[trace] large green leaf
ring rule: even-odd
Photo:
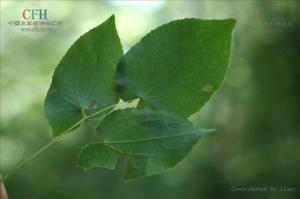
[[[121,97],[126,100],[137,98],[141,99],[139,106],[152,108],[158,110],[164,110],[178,114],[185,117],[199,110],[209,99],[216,89],[218,89],[224,78],[230,60],[232,31],[235,24],[235,19],[217,20],[183,19],[174,21],[157,28],[144,37],[141,41],[128,51],[121,61],[117,71],[117,81],[118,91]]]
[[[189,121],[185,119],[170,113],[150,110],[130,109],[122,109],[114,112],[104,119],[97,128],[97,130],[105,140],[101,142],[93,142],[84,147],[81,152],[77,164],[78,166],[85,169],[90,169],[94,167],[99,167],[113,169],[121,156],[128,156],[127,168],[125,174],[125,179],[130,179],[160,173],[175,166],[190,150],[194,144],[198,141],[199,137],[210,130],[195,128]]]
[[[116,29],[114,15],[102,24],[81,36],[71,47],[58,65],[55,71],[50,88],[45,101],[45,114],[53,130],[54,136],[58,136],[64,132],[71,130],[70,128],[83,119],[84,115],[89,115],[116,103],[118,99],[115,95],[114,88],[114,76],[117,65],[123,53],[120,41]]]

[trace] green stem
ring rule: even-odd
[[[70,131],[72,131],[74,129],[84,121],[85,121],[85,118],[79,121],[66,130],[59,136],[58,136],[53,139],[48,143],[42,147],[37,151],[30,156],[24,160],[22,161],[18,164],[9,172],[3,177],[3,181],[4,181],[9,177],[11,176],[22,167],[25,165],[40,154],[51,146],[55,143],[64,135]]]
[[[114,105],[107,107],[92,114],[87,116],[85,114],[84,116],[81,120],[76,123],[62,133],[61,134],[61,135],[56,137],[53,139],[48,143],[42,147],[37,151],[27,158],[19,163],[10,171],[3,177],[3,181],[7,180],[8,178],[14,174],[22,167],[31,161],[40,154],[51,146],[63,137],[63,135],[64,135],[73,130],[83,122],[97,115],[110,109],[115,107],[118,104],[114,104]],[[136,99],[132,100],[125,101],[122,103],[129,103],[135,100]]]
[[[19,169],[29,162],[37,156],[48,148],[52,145],[57,142],[60,137],[61,136],[54,138],[52,141],[45,145],[33,154],[26,159],[21,162],[16,166],[8,173],[3,177],[3,181],[4,181],[12,175]]]

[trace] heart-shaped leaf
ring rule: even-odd
[[[128,156],[128,161],[125,176],[126,180],[160,173],[175,166],[179,161],[183,159],[193,146],[204,133],[212,132],[211,130],[196,128],[187,120],[170,113],[150,110],[128,109],[124,109],[113,112],[103,120],[97,128],[97,131],[104,137],[104,141],[98,142],[93,142],[84,147],[81,152],[77,164],[78,166],[85,169],[90,169],[94,167],[99,167],[111,169],[115,168],[118,159],[122,156]]]
[[[218,20],[184,19],[171,22],[159,27],[148,34],[137,44],[127,52],[121,61],[117,71],[117,81],[118,91],[121,97],[126,100],[137,98],[141,99],[140,107],[147,107],[159,110],[175,113],[185,117],[199,110],[209,99],[216,89],[218,89],[224,78],[230,60],[231,44],[231,36],[235,21],[234,19]]]
[[[118,99],[114,91],[114,79],[116,67],[123,53],[121,44],[116,29],[114,15],[102,24],[81,36],[71,47],[58,65],[55,71],[50,88],[45,101],[45,114],[53,130],[54,137],[76,128],[84,117],[117,103]]]

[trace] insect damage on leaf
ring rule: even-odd
[[[213,92],[213,85],[209,84],[205,84],[202,88],[203,93],[204,92],[208,92],[207,93]]]
[[[88,108],[94,109],[92,108],[97,108],[97,104],[96,100],[92,100],[88,105]]]

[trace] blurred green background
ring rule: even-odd
[[[80,148],[94,137],[88,125],[65,137],[6,181],[6,186],[11,199],[148,199],[165,199],[234,198],[295,199],[300,198],[300,68],[299,62],[300,54],[300,5],[299,1],[198,1],[34,1],[1,1],[1,100],[0,173],[4,174],[21,160],[27,157],[51,139],[51,132],[43,113],[43,101],[50,84],[52,75],[56,65],[72,43],[82,34],[102,22],[112,14],[116,15],[117,27],[125,52],[150,30],[171,20],[189,17],[211,19],[236,18],[238,22],[235,30],[231,66],[223,86],[204,108],[190,118],[196,125],[208,128],[218,128],[217,132],[207,136],[198,143],[186,158],[175,167],[164,174],[126,182],[121,179],[124,161],[120,162],[116,171],[97,169],[85,172],[74,166]],[[24,8],[37,8],[48,9],[48,20],[63,21],[63,25],[48,32],[22,32],[18,26],[12,26],[9,21],[20,20]],[[273,187],[277,188],[277,192],[238,192],[233,190],[237,187]],[[296,189],[289,192],[280,191],[280,185]]]

